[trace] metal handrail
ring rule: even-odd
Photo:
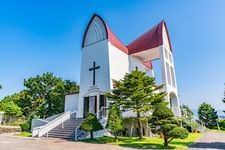
[[[68,119],[69,119],[71,114],[75,113],[77,112],[71,112],[73,113],[69,112],[67,112],[57,118],[51,121],[47,124],[43,126],[40,127],[38,131],[38,137],[40,137],[45,134],[47,133],[48,135],[48,133],[51,129],[55,127],[61,123],[62,123]],[[52,125],[53,127],[50,126]],[[63,119],[64,118],[66,119]]]

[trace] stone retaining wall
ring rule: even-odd
[[[21,128],[18,126],[0,126],[0,134],[7,133],[17,132],[21,132]]]

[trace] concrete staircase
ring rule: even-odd
[[[74,140],[75,138],[75,128],[81,125],[81,124],[83,120],[84,119],[70,119],[61,124],[57,126],[44,135],[44,137],[58,138],[69,139]]]

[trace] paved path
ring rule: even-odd
[[[212,149],[225,150],[225,131],[224,133],[220,132],[209,132],[207,133],[196,141],[196,142],[189,146],[188,150],[193,150],[208,149]]]
[[[94,144],[79,142],[69,141],[60,139],[56,139],[48,138],[49,139],[43,138],[33,138],[21,137],[9,135],[0,135],[0,150],[133,150],[135,149],[122,147],[116,145],[98,144]]]

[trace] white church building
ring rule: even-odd
[[[137,70],[145,72],[150,76],[154,77],[154,61],[157,60],[160,62],[161,75],[155,78],[161,78],[162,84],[165,84],[163,89],[167,94],[165,100],[169,102],[169,106],[177,117],[180,115],[178,92],[173,58],[172,48],[167,27],[165,21],[161,21],[161,22],[127,45],[124,45],[99,15],[94,14],[87,26],[83,37],[82,48],[81,70],[80,75],[80,89],[78,93],[71,93],[66,95],[65,102],[65,113],[48,119],[44,124],[41,119],[33,120],[33,136],[52,136],[58,132],[63,132],[63,129],[66,124],[72,124],[69,120],[74,119],[76,129],[68,136],[77,139],[78,137],[78,124],[90,113],[95,113],[99,119],[103,118],[107,116],[107,111],[106,109],[110,102],[104,97],[105,92],[110,92],[114,87],[113,80],[119,80],[123,78],[125,74]],[[134,117],[132,112],[125,112],[122,117]],[[48,125],[51,121],[53,125]],[[58,129],[61,125],[62,130]],[[133,133],[132,128],[129,132]],[[55,128],[55,132],[51,131]]]
[[[123,78],[125,74],[133,71],[134,70],[139,70],[145,72],[149,72],[150,75],[154,77],[154,73],[152,62],[153,61],[160,58],[162,78],[162,83],[165,84],[164,89],[168,94],[167,99],[171,107],[176,114],[178,113],[176,110],[179,105],[178,96],[173,58],[172,49],[166,23],[163,21],[127,45],[124,45],[117,37],[107,25],[101,17],[95,14],[91,19],[84,34],[82,46],[82,56],[80,80],[80,89],[79,93],[70,94],[66,95],[65,106],[65,111],[77,111],[78,115],[78,118],[85,118],[90,113],[98,113],[102,107],[109,105],[104,97],[105,92],[110,92],[113,88],[113,80],[119,80]]]

